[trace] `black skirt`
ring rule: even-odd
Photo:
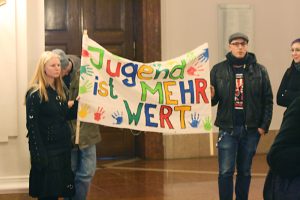
[[[278,175],[269,170],[268,174],[266,178],[264,186],[263,193],[264,200],[299,200],[300,198],[300,189],[299,191],[300,185],[300,176],[298,176],[287,178],[280,177],[280,175]]]
[[[59,151],[55,150],[56,151],[48,151],[48,166],[44,169],[40,170],[33,166],[32,166],[30,171],[29,186],[29,196],[36,197],[40,198],[57,196],[58,197],[72,197],[75,193],[74,179],[74,175],[71,168],[71,152],[68,150]]]

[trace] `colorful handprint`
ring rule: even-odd
[[[195,59],[196,57],[195,53],[192,51],[190,53],[189,51],[186,55],[187,58],[186,61],[189,62]]]
[[[82,57],[89,57],[89,53],[86,49],[82,49],[82,54],[81,52]]]
[[[189,122],[192,128],[198,128],[198,127],[200,123],[200,114],[194,113],[195,114],[191,114],[191,118],[190,122]]]
[[[166,67],[172,67],[178,64],[179,63],[175,60],[168,60],[166,64]]]
[[[162,64],[160,63],[153,63],[153,67],[156,68],[160,69],[162,66]]]
[[[89,65],[83,65],[85,66],[81,66],[80,69],[80,74],[85,74],[89,76],[92,76],[93,74],[93,70],[90,66],[89,68]]]
[[[194,76],[200,76],[202,71],[204,71],[204,62],[205,64],[208,60],[209,56],[208,52],[208,48],[206,48],[203,53],[199,55],[197,59],[195,59],[194,63],[190,66],[188,67],[187,72],[189,75]]]
[[[83,81],[84,79],[84,75],[92,76],[93,74],[93,70],[90,66],[89,68],[89,65],[83,65],[85,66],[81,66],[80,69],[80,76]]]
[[[100,120],[105,118],[104,115],[105,112],[102,106],[100,109],[100,105],[97,110],[94,114],[94,120],[99,121],[100,121]]]
[[[204,49],[204,52],[201,54],[200,55],[198,58],[198,59],[200,62],[204,62],[204,63],[208,61],[209,55],[208,48]]]
[[[81,104],[80,108],[79,109],[78,114],[81,118],[85,118],[88,114],[89,113],[89,109],[90,107],[86,104]]]
[[[81,94],[89,92],[93,86],[93,85],[88,79],[84,84],[79,87],[79,94]]]
[[[210,118],[208,116],[206,119],[205,117],[204,124],[204,128],[206,131],[210,131],[212,128],[212,123]]]
[[[121,124],[123,121],[123,112],[119,113],[119,111],[117,111],[113,113],[112,116],[116,121],[117,122],[113,124]]]
[[[204,71],[204,67],[203,69],[204,66],[198,62],[197,62],[191,66],[188,67],[187,72],[190,76],[200,76],[202,71]]]

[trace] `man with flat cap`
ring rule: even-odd
[[[255,54],[248,52],[248,45],[249,39],[247,35],[239,32],[230,35],[228,40],[229,44],[229,53],[227,53],[225,60],[215,65],[210,72],[212,106],[218,105],[215,125],[219,128],[219,132],[217,144],[218,152],[219,173],[218,182],[220,200],[233,200],[233,177],[236,167],[237,171],[235,187],[236,200],[247,200],[248,196],[251,178],[251,168],[253,156],[254,156],[261,136],[267,133],[271,122],[273,109],[273,96],[269,77],[266,68],[257,62]]]
[[[74,145],[71,155],[71,159],[72,169],[75,175],[75,185],[76,193],[72,200],[85,200],[88,194],[91,182],[96,170],[96,164],[97,160],[96,155],[96,144],[101,141],[101,137],[100,132],[99,125],[94,124],[85,122],[80,122],[80,129],[79,144],[75,145],[76,120],[72,120],[69,124],[72,131],[72,141]],[[79,90],[79,84],[81,64],[80,61],[81,61],[79,57],[75,55],[66,55],[64,51],[60,49],[51,50],[60,56],[61,68],[62,68],[61,73],[65,84],[68,89],[69,99],[74,100],[78,96]],[[69,200],[66,197],[65,200]]]

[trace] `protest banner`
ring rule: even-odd
[[[174,134],[193,133],[209,133],[212,128],[211,115],[209,63],[208,43],[204,44],[193,50],[179,57],[165,61],[158,61],[150,63],[141,63],[117,56],[108,51],[96,42],[89,38],[87,34],[83,34],[79,91],[80,99],[78,111],[78,120],[118,128],[125,128],[150,132],[158,132]]]

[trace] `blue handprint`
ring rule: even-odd
[[[112,116],[116,121],[115,125],[116,124],[121,124],[123,121],[123,115],[122,117],[123,113],[121,112],[120,114],[119,111],[117,111],[113,113]]]
[[[204,49],[204,52],[201,54],[200,55],[198,59],[200,62],[207,62],[209,57],[209,55],[208,48]]]
[[[200,123],[200,114],[194,113],[195,114],[191,114],[191,121],[189,122],[192,128],[198,128],[198,127]]]

